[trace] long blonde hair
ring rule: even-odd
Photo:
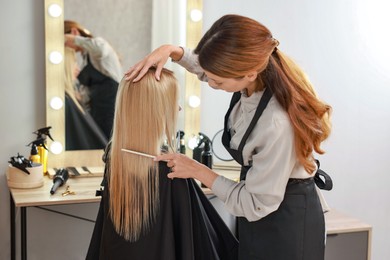
[[[155,69],[151,68],[139,82],[128,81],[123,79],[120,83],[116,103],[110,159],[108,184],[109,192],[110,217],[117,233],[130,241],[136,241],[142,233],[148,231],[156,218],[159,208],[159,179],[158,164],[149,158],[120,151],[123,148],[153,155],[159,154],[163,140],[167,139],[169,147],[175,152],[176,123],[178,110],[178,84],[172,72],[166,69],[162,70],[160,82],[155,80]]]
[[[77,98],[78,94],[75,89],[76,73],[77,66],[76,55],[75,50],[71,48],[67,47],[65,47],[64,70],[64,75],[65,93],[71,98],[78,108],[82,113],[86,113],[85,112],[82,106],[79,102]]]

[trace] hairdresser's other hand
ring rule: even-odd
[[[127,81],[134,77],[133,82],[139,81],[146,73],[150,67],[156,67],[155,78],[160,81],[160,76],[162,69],[166,63],[169,57],[175,60],[180,60],[183,54],[183,50],[181,47],[170,45],[162,45],[133,66],[125,73],[126,79]]]
[[[71,34],[65,34],[65,46],[68,47],[75,49],[78,47],[74,44],[75,35]]]
[[[164,154],[156,157],[156,161],[162,160],[167,161],[167,166],[171,168],[172,172],[167,175],[170,179],[178,178],[182,178],[184,179],[189,178],[193,178],[198,180],[211,189],[211,187],[214,181],[218,176],[218,175],[206,166],[182,154],[178,153],[171,153],[169,154]]]

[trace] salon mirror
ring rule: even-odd
[[[169,3],[156,0],[134,1],[127,0],[119,1],[114,4],[108,0],[91,1],[87,6],[86,1],[68,0],[45,0],[45,28],[46,82],[46,125],[52,127],[51,132],[58,150],[58,154],[49,153],[48,167],[87,166],[103,166],[102,158],[103,150],[89,150],[69,151],[65,150],[65,114],[64,106],[53,101],[57,100],[64,101],[64,28],[63,24],[65,19],[74,20],[88,28],[94,35],[102,37],[109,41],[116,51],[121,59],[124,71],[147,54],[153,49],[164,43],[170,43],[194,47],[201,36],[201,21],[193,21],[190,17],[191,11],[195,9],[202,10],[202,0],[168,0]],[[195,76],[189,74],[178,66],[168,63],[167,67],[175,72],[182,90],[181,105],[184,109],[179,119],[178,129],[184,129],[187,139],[199,132],[199,121],[200,107],[192,107],[187,104],[190,96],[200,96],[200,84]],[[49,149],[53,142],[48,140]]]

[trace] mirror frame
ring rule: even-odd
[[[65,113],[64,104],[60,109],[56,110],[50,107],[50,100],[54,97],[58,97],[64,101],[64,64],[63,60],[57,64],[51,63],[49,59],[50,53],[57,50],[64,58],[64,0],[44,0],[45,26],[45,53],[46,75],[46,125],[52,127],[51,134],[55,141],[61,143],[63,147],[63,151],[57,155],[49,151],[48,160],[48,168],[69,167],[67,166],[79,167],[83,166],[94,167],[103,167],[104,164],[102,160],[103,150],[91,150],[69,151],[65,151]],[[186,140],[199,133],[200,125],[200,107],[193,108],[188,105],[188,98],[192,95],[197,95],[200,99],[200,83],[196,76],[186,72],[185,81],[185,102],[184,111]],[[202,31],[202,22],[193,22],[190,18],[190,11],[195,8],[202,11],[202,0],[187,0],[186,46],[190,48],[194,48],[201,37]],[[48,10],[52,4],[56,4],[61,7],[61,14],[57,17],[50,16]],[[186,148],[188,156],[192,156],[192,151]],[[52,144],[51,140],[48,140],[48,148]]]

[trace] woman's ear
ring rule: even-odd
[[[255,81],[257,79],[258,73],[258,72],[254,70],[255,71],[250,71],[245,77],[251,82]]]

